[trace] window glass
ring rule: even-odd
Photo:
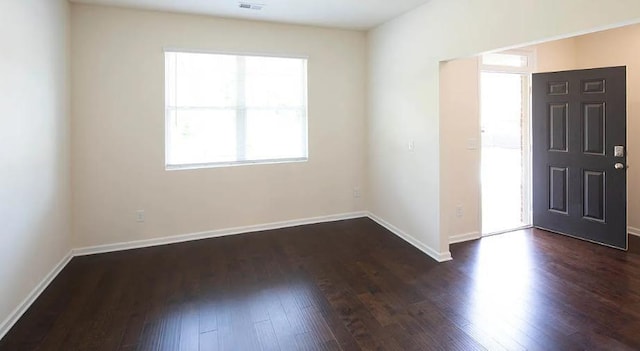
[[[520,67],[527,67],[529,63],[528,62],[528,57],[524,55],[497,53],[492,54],[486,54],[482,56],[482,64],[486,65],[495,66]]]

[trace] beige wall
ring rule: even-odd
[[[0,142],[2,170],[0,174],[0,220],[2,224],[0,252],[0,338],[6,330],[4,322],[37,285],[70,251],[69,180],[69,152],[68,144],[69,132],[67,79],[68,75],[68,6],[65,0],[23,0],[19,1],[0,1],[0,42],[3,50],[0,56]]]
[[[448,195],[441,183],[441,143],[445,136],[440,134],[439,77],[439,61],[459,57],[465,57],[478,53],[588,31],[592,29],[640,19],[640,2],[633,0],[599,1],[569,0],[560,2],[551,0],[530,1],[524,0],[506,1],[502,0],[468,1],[433,0],[369,32],[369,148],[370,210],[377,215],[406,233],[422,245],[438,253],[442,259],[448,256],[449,233],[443,230],[440,198]],[[409,139],[415,139],[416,151],[408,152],[405,146]],[[575,15],[574,8],[580,8],[580,15]]]
[[[364,32],[275,24],[73,4],[72,9],[72,134],[74,190],[73,203],[75,246],[80,247],[129,241],[358,211],[365,209],[364,198],[353,198],[353,187],[365,188],[365,139],[366,37]],[[309,56],[309,161],[305,163],[258,165],[179,171],[164,171],[164,66],[163,47]],[[146,223],[136,223],[134,212],[139,209],[146,210]]]
[[[576,69],[577,65],[576,48],[576,38],[567,38],[569,39],[557,40],[532,46],[527,48],[533,50],[535,53],[536,58],[535,67],[535,72],[549,72]]]
[[[440,198],[441,216],[441,230],[446,233],[451,242],[480,236],[480,159],[479,76],[478,70],[479,61],[477,57],[468,58],[443,62],[440,69],[439,101],[440,105],[440,130],[441,146],[440,157],[441,161],[440,174],[442,194]],[[462,213],[457,213],[457,207],[461,207]]]

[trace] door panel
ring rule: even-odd
[[[589,103],[584,105],[584,152],[590,154],[605,155],[605,147],[604,143],[605,139],[605,103]]]
[[[534,74],[532,82],[533,103],[532,108],[533,163],[533,224],[537,227],[623,249],[627,246],[626,183],[626,155],[614,157],[614,146],[626,146],[626,67],[621,67]],[[625,165],[621,170],[614,167],[617,162]]]
[[[559,104],[550,104],[550,142],[549,151],[556,151],[567,152],[568,124],[568,118],[567,114],[568,110],[568,104],[564,103]]]
[[[568,174],[567,168],[550,167],[550,176],[549,197],[550,201],[549,208],[552,211],[558,212],[563,214],[567,214],[567,210],[568,196],[567,192]]]
[[[584,210],[583,217],[591,220],[604,221],[605,217],[604,213],[605,207],[604,198],[605,200],[605,172],[585,170],[584,173],[584,192],[583,196],[584,200]]]

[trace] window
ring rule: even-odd
[[[486,65],[495,66],[520,67],[528,67],[528,57],[524,55],[515,54],[493,53],[491,54],[486,54],[482,56],[482,64]]]
[[[166,124],[166,150],[165,161],[167,169],[195,168],[221,166],[240,164],[303,161],[307,159],[307,59],[182,52],[165,52],[166,84],[165,114]]]
[[[509,73],[531,73],[535,66],[535,56],[533,51],[527,50],[510,50],[504,52],[484,54],[481,58],[481,68],[483,71]]]
[[[488,235],[528,226],[531,222],[531,166],[530,87],[531,75],[535,66],[535,51],[524,49],[482,55],[480,70],[480,93],[481,151],[482,235]]]

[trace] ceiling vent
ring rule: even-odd
[[[241,9],[258,10],[262,10],[264,6],[264,4],[249,3],[245,2],[241,2],[240,1],[239,6]]]

